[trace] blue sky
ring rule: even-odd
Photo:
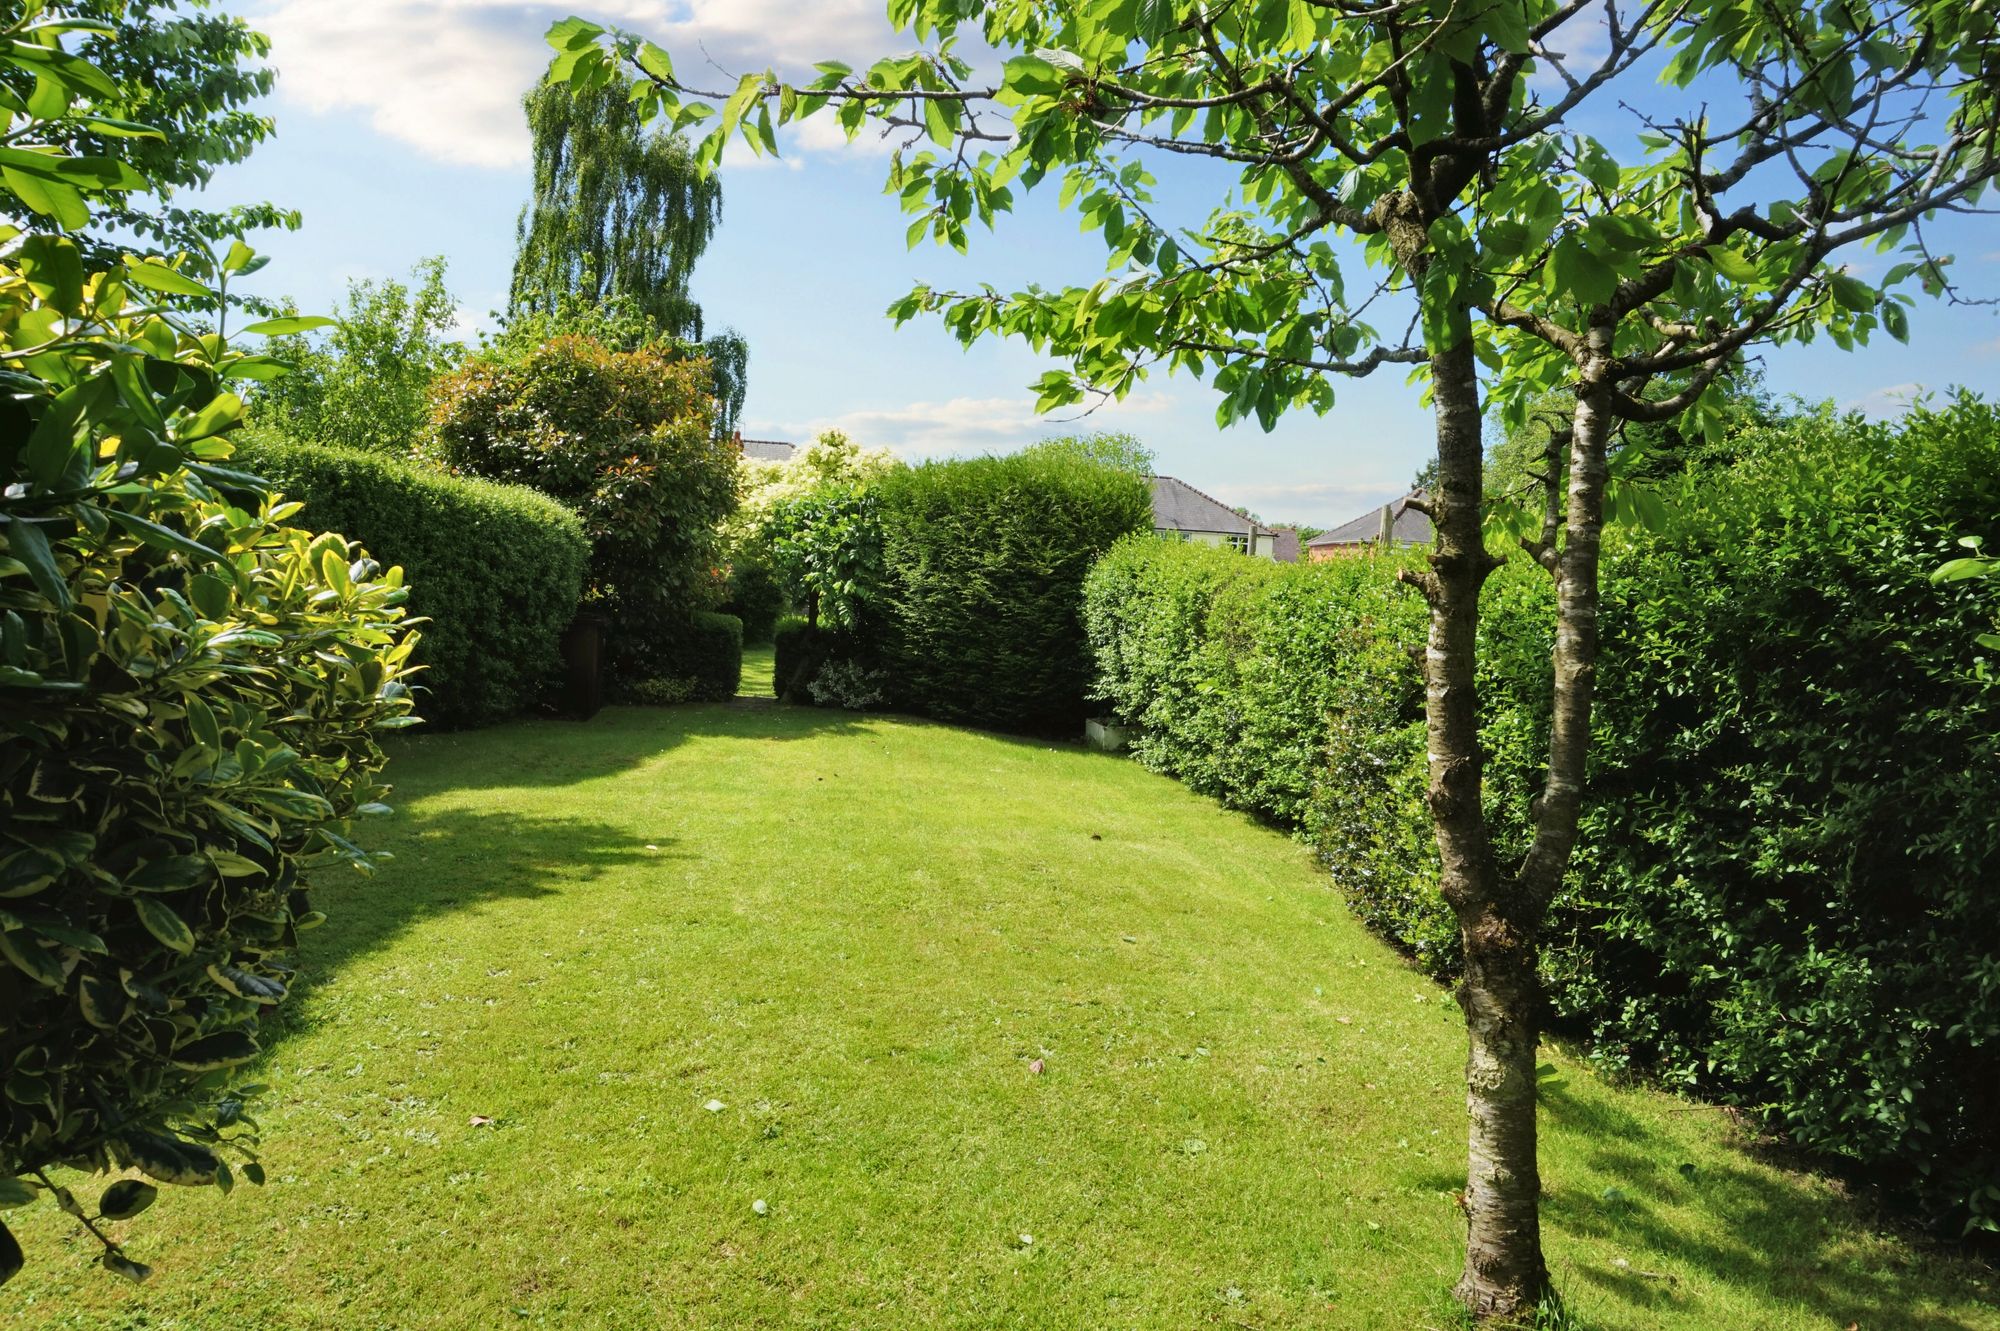
[[[926,245],[908,252],[898,203],[881,190],[887,160],[878,145],[845,146],[829,131],[793,141],[785,163],[726,160],[724,220],[693,284],[712,327],[735,326],[752,349],[745,434],[798,440],[830,424],[911,458],[1005,450],[1067,428],[1122,428],[1154,447],[1162,470],[1270,518],[1333,525],[1397,495],[1429,452],[1429,416],[1396,370],[1336,387],[1340,403],[1329,417],[1293,414],[1268,435],[1252,424],[1217,430],[1212,392],[1194,380],[1157,377],[1127,401],[1075,424],[1035,418],[1029,383],[1048,367],[1023,345],[988,341],[965,351],[933,321],[893,328],[881,311],[919,279],[946,286],[1094,280],[1102,271],[1102,243],[1054,210],[1052,189],[974,240],[969,258]],[[306,310],[329,309],[350,279],[403,276],[419,258],[443,253],[470,325],[504,300],[516,219],[528,187],[527,140],[518,102],[549,54],[540,34],[569,11],[646,32],[671,51],[684,75],[700,67],[703,51],[725,70],[804,69],[815,58],[862,60],[907,48],[882,20],[882,0],[560,0],[223,0],[273,38],[278,134],[250,160],[220,175],[211,193],[224,200],[267,198],[304,211],[303,229],[262,239],[274,262],[259,276],[264,292],[294,296]],[[1849,356],[1827,345],[1771,352],[1765,369],[1774,390],[1884,412],[1915,389],[1961,383],[1992,390],[2000,378],[2000,321],[1991,310],[1924,305],[1916,312],[1909,346],[1888,342]],[[1938,233],[1981,294],[2000,294],[2000,225],[1966,218]],[[1214,177],[1192,176],[1165,194],[1189,219],[1205,210]]]

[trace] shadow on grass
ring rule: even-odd
[[[440,915],[497,902],[539,899],[597,878],[613,867],[678,858],[669,837],[641,839],[631,830],[588,819],[446,809],[400,811],[392,845],[394,857],[370,877],[348,874],[323,880],[312,888],[313,905],[328,915],[327,924],[302,936],[294,998],[303,998],[356,959],[387,946],[410,929]],[[280,1008],[280,1014],[302,1014],[306,1006],[293,1001]],[[291,1028],[281,1015],[280,1029]]]
[[[1673,1145],[1616,1105],[1577,1099],[1558,1089],[1544,1093],[1543,1108],[1552,1124],[1597,1144],[1587,1159],[1591,1167],[1617,1180],[1612,1189],[1594,1196],[1583,1189],[1561,1189],[1546,1197],[1543,1214],[1553,1228],[1610,1242],[1632,1244],[1699,1268],[1720,1283],[1756,1291],[1774,1305],[1792,1304],[1809,1309],[1830,1327],[1901,1328],[1911,1331],[1970,1331],[1974,1324],[1952,1314],[1915,1311],[1897,1300],[1899,1270],[1865,1269],[1847,1248],[1857,1237],[1854,1226],[1829,1222],[1831,1209],[1855,1206],[1806,1191],[1768,1173],[1729,1164],[1710,1164],[1686,1173]],[[1633,1268],[1576,1265],[1569,1274],[1638,1310],[1687,1308],[1691,1297],[1665,1274],[1645,1271],[1635,1258]],[[1723,1222],[1726,1238],[1681,1228],[1662,1204],[1692,1203]],[[1972,1266],[1942,1253],[1931,1260],[1967,1268],[1943,1284],[1965,1288]]]
[[[566,786],[631,770],[692,739],[713,737],[780,742],[857,732],[869,723],[871,715],[828,709],[776,705],[753,706],[719,703],[652,707],[609,707],[588,721],[526,719],[483,730],[413,734],[391,745],[389,775],[403,802],[446,790]]]

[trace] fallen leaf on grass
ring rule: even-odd
[[[468,1119],[468,1126],[475,1128],[494,1126],[496,1120],[487,1116],[474,1114]]]
[[[1044,1070],[1044,1060],[1040,1058],[1036,1058],[1028,1064],[1028,1069],[1031,1074],[1038,1075],[1042,1074]]]

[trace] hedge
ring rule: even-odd
[[[240,441],[236,464],[263,477],[305,508],[293,519],[316,531],[336,531],[360,542],[385,564],[403,566],[410,584],[410,610],[425,619],[416,658],[423,667],[420,713],[435,726],[462,727],[493,723],[530,707],[559,667],[560,636],[575,614],[589,556],[589,544],[574,512],[528,488],[447,475],[421,464],[380,454],[291,441],[269,433],[253,433]]]
[[[741,619],[743,640],[747,644],[771,643],[775,627],[785,608],[786,599],[783,590],[769,565],[757,559],[739,558],[730,567],[728,583],[728,599],[720,609]]]
[[[1976,641],[2000,608],[1994,579],[1934,587],[1929,576],[1965,534],[2000,539],[2000,412],[1969,398],[1890,427],[1814,416],[1744,438],[1738,465],[1677,482],[1664,531],[1613,533],[1606,565],[1596,744],[1579,858],[1549,922],[1543,970],[1553,1021],[1590,1038],[1596,1059],[1742,1105],[1794,1140],[1890,1186],[1951,1230],[2000,1221],[2000,1126],[1983,1104],[2000,1077],[2000,896],[1989,889],[2000,863],[2000,663]],[[1304,834],[1362,915],[1444,979],[1458,966],[1456,929],[1437,892],[1437,861],[1426,812],[1419,666],[1424,612],[1393,585],[1394,559],[1283,568],[1221,552],[1135,539],[1093,570],[1085,598],[1102,695],[1122,719],[1144,723],[1140,760]],[[1483,599],[1480,687],[1489,802],[1502,856],[1519,856],[1546,741],[1552,598],[1547,577],[1518,559],[1490,580]]]
[[[952,721],[1019,730],[1074,733],[1082,725],[1092,666],[1080,614],[1083,580],[1093,562],[1121,537],[1150,525],[1150,497],[1144,477],[1066,454],[1032,448],[1010,456],[936,462],[892,472],[878,484],[883,540],[883,585],[876,605],[864,607],[862,637],[877,649],[894,704]]]
[[[687,624],[669,636],[661,653],[665,670],[660,679],[669,688],[657,692],[679,692],[683,701],[725,701],[735,697],[740,684],[744,633],[742,621],[732,614],[698,611]]]

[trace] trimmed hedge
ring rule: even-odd
[[[690,622],[669,636],[661,653],[664,669],[663,679],[680,684],[686,701],[725,701],[735,697],[740,684],[743,649],[743,624],[735,615],[715,612],[696,612]]]
[[[1686,478],[1665,531],[1613,533],[1606,564],[1597,735],[1580,853],[1547,927],[1543,972],[1554,1021],[1592,1039],[1596,1059],[1743,1105],[1795,1140],[1889,1185],[1951,1230],[2000,1224],[2000,1126],[1983,1103],[2000,1080],[2000,868],[2000,669],[1976,640],[2000,609],[1992,579],[1934,587],[1928,576],[1968,533],[2000,545],[2000,411],[1969,398],[1893,427],[1815,417],[1747,435],[1736,466]],[[1102,692],[1122,719],[1145,723],[1139,758],[1227,801],[1302,830],[1363,916],[1444,979],[1458,968],[1457,930],[1437,892],[1438,862],[1423,798],[1422,606],[1391,583],[1396,561],[1377,557],[1289,568],[1161,541],[1126,541],[1092,571],[1085,602]],[[1488,801],[1503,861],[1519,858],[1546,746],[1553,593],[1545,574],[1517,559],[1490,580],[1483,598],[1480,682]]]
[[[1092,666],[1080,613],[1083,581],[1093,562],[1120,538],[1150,525],[1150,494],[1144,477],[1064,453],[1033,449],[1009,456],[930,463],[893,472],[877,484],[883,534],[884,584],[876,604],[864,607],[862,638],[878,648],[895,704],[955,722],[1041,732],[1074,732],[1082,725]]]
[[[489,724],[531,707],[559,667],[560,637],[576,611],[591,550],[578,517],[561,504],[527,488],[452,476],[410,461],[255,432],[240,437],[235,465],[259,475],[304,507],[294,520],[316,531],[335,531],[360,542],[386,565],[402,565],[410,582],[410,610],[425,619],[415,659],[424,667],[420,713],[433,724],[454,728]]]
[[[784,591],[769,565],[757,559],[738,559],[730,567],[727,602],[720,609],[741,619],[744,643],[753,645],[771,642],[776,625],[786,606]]]

